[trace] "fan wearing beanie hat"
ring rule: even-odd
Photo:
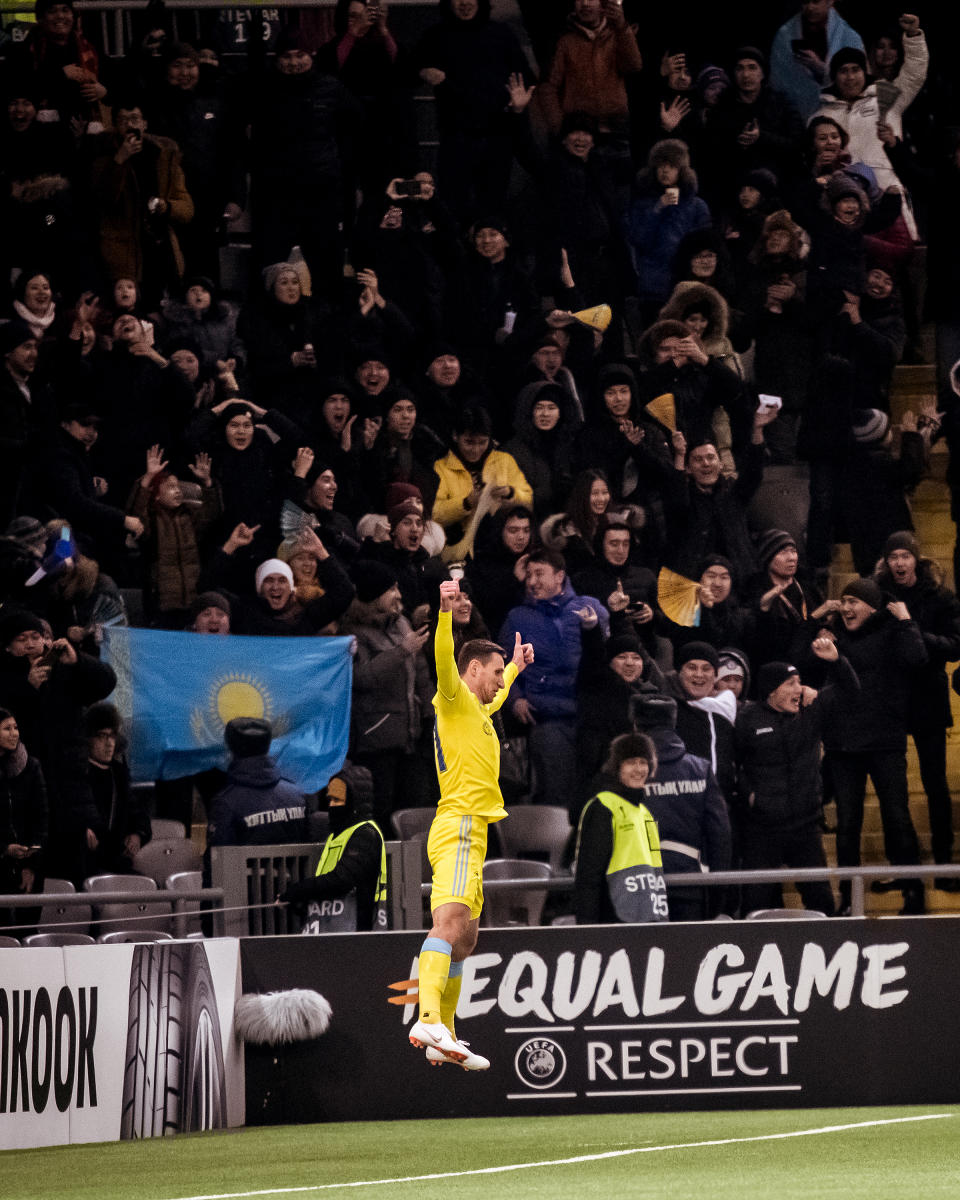
[[[363,604],[373,604],[397,588],[398,580],[396,572],[385,564],[374,560],[357,559],[350,570],[357,592],[357,600]],[[391,610],[395,607],[394,598],[399,605],[399,590],[397,589],[397,596],[390,599],[389,606]]]
[[[315,593],[305,598],[297,596],[295,577],[290,564],[278,556],[267,559],[256,568],[253,579],[255,594],[251,597],[238,592],[236,597],[229,596],[229,632],[247,635],[280,636],[307,636],[335,632],[334,625],[344,614],[355,594],[352,582],[334,555],[329,553],[317,564]],[[205,574],[217,592],[217,582],[237,575],[238,569],[232,565],[231,558],[236,549],[250,547],[257,531],[242,524],[235,528]]]
[[[721,789],[729,803],[733,799],[735,787],[733,724],[736,717],[736,699],[729,689],[715,689],[720,658],[715,647],[706,642],[690,641],[675,649],[674,662],[675,670],[666,677],[667,692],[677,701],[677,732],[690,753],[707,760],[714,772]]]
[[[884,597],[878,584],[873,579],[855,578],[844,585],[841,595],[841,619],[848,632],[854,632],[884,607]]]
[[[226,769],[228,785],[211,801],[207,831],[207,853],[204,859],[204,878],[210,878],[209,847],[222,845],[258,845],[295,843],[308,840],[305,799],[293,783],[282,777],[275,761],[269,754],[273,730],[269,722],[259,717],[239,716],[226,723],[223,739],[231,757]]]
[[[831,719],[834,692],[857,694],[858,681],[848,662],[841,659],[832,637],[820,635],[809,648],[824,667],[827,686],[821,695],[803,685],[797,667],[785,661],[767,661],[757,674],[757,702],[743,707],[736,721],[737,771],[748,802],[741,815],[741,837],[744,869],[826,866],[820,826],[821,802],[820,764],[823,734]],[[783,898],[779,883],[744,887],[743,911],[782,906]],[[833,915],[834,897],[828,882],[800,885],[804,906]]]
[[[645,784],[657,774],[656,746],[649,736],[631,731],[612,740],[599,779],[597,793],[586,803],[580,818],[577,837],[574,894],[574,908],[577,924],[662,921],[669,918],[657,824],[645,803]]]
[[[433,693],[428,664],[423,651],[431,632],[426,622],[414,631],[405,613],[396,570],[384,562],[363,558],[354,560],[350,571],[357,593],[341,624],[340,633],[355,639],[351,720],[351,761],[370,770],[374,780],[374,818],[383,826],[394,809],[419,805],[422,799],[421,780],[430,768],[425,758],[432,750],[423,735]]]
[[[198,594],[191,605],[189,629],[198,633],[223,635],[230,633],[230,625],[232,610],[230,601],[223,593],[216,591],[207,591]]]
[[[837,805],[837,864],[859,866],[864,797],[867,779],[872,779],[878,797],[887,857],[891,863],[907,865],[919,863],[919,844],[910,813],[906,761],[906,736],[912,720],[910,706],[916,676],[930,660],[923,633],[904,600],[890,600],[874,579],[855,578],[843,586],[840,602],[840,622],[835,630],[837,649],[850,663],[860,681],[860,691],[849,694],[838,689],[833,698],[831,720],[825,732]],[[917,879],[902,881],[905,913],[925,911],[923,883]],[[844,904],[849,904],[850,886],[840,884]]]
[[[120,714],[112,703],[101,701],[89,706],[78,723],[80,734],[85,742],[85,763],[82,784],[84,800],[79,812],[82,833],[74,844],[71,873],[87,877],[95,873],[111,872],[129,875],[133,858],[152,835],[151,821],[143,797],[130,787],[130,773],[123,754],[119,754],[122,725]]]
[[[823,596],[812,583],[801,578],[799,571],[800,561],[797,540],[791,532],[780,529],[767,529],[758,536],[756,555],[762,569],[750,583],[748,597],[755,622],[754,635],[751,651],[754,664],[758,667],[768,661],[802,661],[807,654],[813,628],[810,623],[814,614],[822,615]]]
[[[282,612],[292,600],[294,585],[293,573],[289,564],[278,558],[273,558],[260,563],[255,574],[255,589],[257,594],[262,597],[274,612]]]
[[[724,647],[719,650],[719,662],[716,687],[718,691],[724,689],[732,691],[738,702],[738,708],[741,701],[745,700],[750,688],[751,675],[749,660],[744,652],[734,647]]]
[[[953,722],[948,687],[947,664],[960,659],[960,601],[942,582],[938,565],[924,556],[914,532],[906,530],[890,534],[883,548],[883,561],[877,573],[877,582],[894,600],[903,602],[922,633],[929,661],[911,673],[907,729],[915,744],[928,805],[931,848],[935,863],[948,863],[952,861],[953,833],[951,792],[946,767],[946,739]],[[935,887],[951,891],[960,890],[960,881],[944,877],[935,879]]]
[[[636,634],[632,632],[615,633],[604,643],[599,625],[581,632],[582,654],[577,676],[576,779],[575,801],[570,805],[571,822],[576,824],[583,801],[594,792],[594,776],[601,769],[607,748],[615,737],[633,728],[636,720],[635,707],[642,698],[658,696],[663,687],[663,678],[659,669],[643,648]]]

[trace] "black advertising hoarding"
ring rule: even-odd
[[[960,988],[960,918],[868,920],[847,920],[482,930],[477,952],[465,965],[456,1032],[492,1061],[489,1072],[469,1073],[452,1066],[431,1067],[406,1039],[416,1006],[388,1002],[414,974],[422,935],[407,933],[247,939],[241,942],[243,992],[311,988],[323,994],[334,1009],[331,1028],[318,1040],[277,1051],[247,1048],[247,1123],[617,1111],[932,1103],[956,1103],[960,1097],[960,1025],[955,1014]]]

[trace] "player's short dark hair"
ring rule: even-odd
[[[506,661],[507,656],[504,650],[499,644],[487,639],[471,639],[462,646],[457,656],[457,665],[458,673],[462,675],[466,670],[470,662],[475,659],[485,665],[493,655],[498,655]]]

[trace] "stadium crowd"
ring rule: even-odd
[[[440,580],[460,579],[454,637],[532,642],[537,660],[515,683],[498,732],[511,746],[508,800],[566,806],[575,829],[590,797],[609,790],[653,812],[667,871],[822,865],[823,803],[835,800],[838,863],[859,863],[866,777],[878,794],[889,862],[916,865],[922,851],[908,811],[906,737],[914,738],[930,809],[933,860],[951,863],[953,837],[944,745],[951,720],[945,664],[960,659],[960,607],[914,536],[908,496],[927,471],[931,442],[960,437],[960,378],[943,363],[941,397],[891,424],[890,388],[897,363],[918,360],[922,323],[940,321],[943,353],[960,355],[956,207],[960,186],[957,90],[915,16],[882,5],[818,1],[703,11],[701,24],[627,0],[520,1],[494,20],[488,0],[441,0],[419,39],[402,45],[383,3],[340,0],[324,44],[307,14],[289,10],[273,41],[228,70],[213,36],[197,46],[174,40],[159,9],[123,59],[98,52],[69,1],[37,0],[35,23],[7,31],[0,68],[0,316],[0,892],[41,891],[44,878],[126,870],[151,831],[122,763],[112,669],[98,656],[103,625],[128,621],[204,635],[354,636],[351,763],[369,772],[374,817],[434,802],[432,641]],[[618,919],[587,875],[610,859],[610,820],[591,804],[582,823],[578,920]],[[668,895],[674,920],[779,903],[779,888],[734,897],[691,887]],[[226,295],[219,283],[224,231],[247,209],[253,253],[249,285]],[[218,774],[157,785],[155,814],[191,821],[194,784],[210,804],[226,780]],[[433,96],[439,143],[429,171],[415,133],[414,95]],[[858,578],[825,598],[835,543],[850,542]],[[811,885],[803,901],[832,914],[831,888]],[[923,885],[903,884],[905,912],[924,911]]]

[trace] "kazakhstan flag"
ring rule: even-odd
[[[302,638],[226,636],[117,627],[104,629],[103,655],[118,675],[113,699],[124,720],[130,740],[129,763],[133,780],[171,779],[226,765],[229,756],[224,746],[224,726],[240,715],[268,719],[274,732],[271,750],[283,775],[305,792],[319,791],[344,763],[349,741],[352,676],[351,637]]]

